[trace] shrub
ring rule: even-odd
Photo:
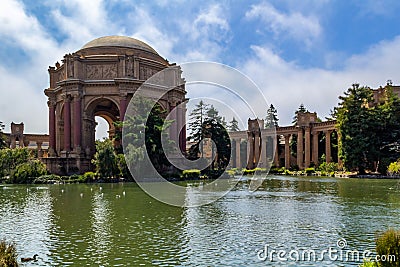
[[[243,174],[244,175],[253,175],[255,173],[255,169],[244,169]]]
[[[46,166],[47,165],[43,164],[40,160],[30,160],[28,161],[20,164],[16,166],[16,168],[11,172],[10,179],[12,183],[32,183],[34,179],[47,173]]]
[[[379,262],[379,266],[400,266],[400,231],[398,230],[390,229],[385,232],[377,237],[376,242],[376,247],[377,255],[380,255],[380,258],[386,257],[387,261],[381,261]],[[395,257],[394,261],[389,261],[389,255],[394,255]]]
[[[19,265],[18,264],[17,260],[18,256],[15,245],[12,243],[7,243],[7,242],[3,240],[1,241],[0,242],[0,266],[3,267],[16,267]]]
[[[37,178],[32,182],[35,184],[46,184],[50,182],[57,182],[61,181],[61,177],[57,175],[53,174],[48,174],[50,175],[43,175]]]
[[[306,174],[310,174],[315,173],[315,168],[313,168],[309,167],[311,168],[306,168],[305,171]]]
[[[338,171],[338,164],[333,162],[327,163],[325,161],[323,162],[319,165],[318,170],[322,171],[320,172],[331,173],[337,171]]]
[[[84,180],[87,181],[92,181],[96,180],[96,175],[97,177],[96,173],[92,172],[87,172],[83,174]]]
[[[387,173],[390,175],[398,175],[400,172],[400,159],[399,159],[395,162],[390,163],[387,169]]]
[[[187,170],[183,170],[181,178],[184,179],[196,179],[200,178],[201,171],[197,169],[191,169]]]

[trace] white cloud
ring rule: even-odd
[[[262,3],[257,5],[253,5],[250,10],[246,12],[246,19],[260,19],[270,31],[274,33],[275,38],[289,37],[302,42],[309,46],[317,38],[321,35],[322,29],[316,16],[305,16],[297,11],[294,11],[289,13],[285,13],[278,10],[271,4],[267,2]]]
[[[323,118],[329,115],[331,110],[337,105],[339,96],[355,82],[375,88],[385,84],[388,79],[392,79],[395,84],[399,84],[400,78],[398,71],[400,67],[400,37],[397,37],[391,41],[384,41],[371,47],[366,53],[355,55],[343,62],[345,67],[341,70],[328,70],[320,68],[313,68],[305,69],[291,62],[287,62],[281,58],[268,47],[253,46],[254,56],[237,67],[242,70],[253,79],[265,94],[268,101],[273,103],[277,107],[280,119],[280,123],[284,125],[290,125],[294,112],[302,102],[311,111],[315,111]],[[257,104],[255,99],[253,105]]]

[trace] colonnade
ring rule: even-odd
[[[315,123],[305,126],[296,126],[278,127],[272,131],[269,129],[263,129],[263,127],[249,127],[248,131],[234,132],[230,133],[231,138],[234,143],[232,166],[237,168],[241,168],[245,167],[249,169],[257,167],[265,167],[273,165],[277,167],[284,167],[288,169],[296,164],[301,169],[309,168],[312,165],[318,165],[321,154],[325,154],[326,163],[332,162],[332,133],[336,130],[334,121],[328,122]],[[296,156],[292,155],[291,143],[296,137]],[[325,138],[325,149],[320,149],[321,138]],[[247,150],[244,154],[244,148],[241,149],[241,143],[247,142]],[[246,154],[246,162],[241,158]],[[280,163],[283,158],[284,164]]]

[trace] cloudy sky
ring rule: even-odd
[[[194,1],[172,0],[146,1],[114,0],[107,1],[97,0],[0,0],[0,121],[5,122],[7,132],[11,121],[25,123],[26,133],[47,133],[48,121],[46,98],[42,92],[48,85],[48,67],[61,60],[64,54],[74,52],[94,38],[109,35],[126,35],[145,41],[171,62],[181,63],[200,60],[220,62],[236,68],[254,81],[263,92],[269,103],[273,103],[277,109],[281,125],[288,125],[301,102],[311,111],[316,111],[323,119],[338,102],[338,97],[355,82],[372,87],[383,85],[390,79],[395,85],[400,84],[400,30],[398,16],[400,12],[400,1],[395,0],[381,1],[368,0],[360,1],[321,0],[285,1]]]

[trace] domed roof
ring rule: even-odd
[[[93,40],[85,44],[81,49],[84,49],[96,47],[122,47],[139,49],[147,51],[158,55],[158,54],[152,47],[145,43],[137,39],[125,36],[104,36],[106,37],[101,37]]]

